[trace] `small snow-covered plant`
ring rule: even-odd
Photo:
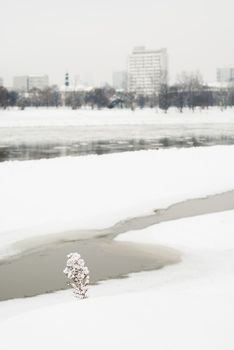
[[[71,253],[67,255],[68,259],[67,262],[66,267],[63,272],[65,273],[69,280],[69,284],[73,289],[74,296],[83,299],[87,297],[88,286],[89,282],[89,271],[87,267],[86,265],[85,267],[85,262],[78,253],[74,252],[76,253]]]

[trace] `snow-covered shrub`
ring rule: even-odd
[[[78,253],[71,253],[67,255],[68,258],[66,267],[63,272],[64,272],[70,281],[69,280],[69,285],[73,288],[73,292],[75,296],[80,298],[83,299],[87,297],[88,286],[89,282],[89,271],[87,267],[86,265],[85,267],[85,262]]]

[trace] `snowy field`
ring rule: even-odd
[[[161,109],[151,109],[147,108],[143,109],[137,109],[133,111],[129,109],[103,109],[99,110],[83,109],[72,110],[71,108],[27,108],[22,111],[18,109],[0,110],[0,127],[16,127],[51,126],[74,126],[97,125],[105,126],[106,125],[133,125],[137,124],[141,125],[164,124],[170,125],[175,123],[182,124],[199,124],[216,123],[220,124],[225,123],[229,123],[234,124],[234,111],[231,107],[223,111],[217,108],[211,108],[207,110],[196,109],[194,112],[186,108],[182,114],[175,109],[169,109],[166,115]]]
[[[44,108],[32,109],[29,108],[23,111],[15,109],[0,111],[0,145],[55,143],[59,143],[84,142],[101,140],[158,139],[165,137],[223,137],[234,136],[234,113],[233,109],[228,109],[224,111],[214,108],[202,111],[198,110],[194,112],[187,110],[182,113],[172,109],[166,114],[160,110],[150,109],[137,110],[133,111],[129,110],[89,110],[85,109],[77,110],[73,110],[64,108],[54,109],[42,109]]]
[[[179,249],[182,255],[182,262],[155,272],[140,273],[133,275],[128,280],[110,281],[90,288],[90,298],[84,301],[72,299],[69,291],[25,299],[0,303],[0,323],[1,345],[4,350],[11,350],[17,348],[27,350],[55,349],[62,350],[68,348],[81,349],[123,349],[204,350],[233,350],[234,346],[233,330],[234,296],[234,237],[233,233],[234,221],[234,210],[224,213],[212,214],[163,223],[141,231],[131,232],[119,236],[117,240],[142,243],[159,244]]]
[[[18,253],[29,247],[37,246],[50,235],[50,240],[56,240],[56,234],[64,233],[64,237],[74,230],[77,238],[88,238],[92,234],[90,229],[105,229],[125,219],[151,214],[156,209],[166,208],[171,205],[188,199],[202,197],[234,189],[234,169],[232,160],[234,155],[234,146],[217,146],[206,148],[177,149],[135,152],[107,155],[101,157],[95,156],[19,162],[5,162],[0,164],[0,210],[1,214],[0,227],[0,257]]]
[[[77,349],[108,349],[213,350],[234,350],[233,332],[234,290],[234,210],[223,212],[172,221],[154,225],[142,230],[128,232],[117,236],[116,240],[141,244],[145,243],[176,249],[181,255],[181,262],[156,271],[133,274],[127,279],[108,281],[90,287],[89,298],[84,301],[73,299],[71,290],[30,298],[0,302],[0,348],[4,350],[22,349],[26,350]],[[234,168],[233,164],[234,146],[214,146],[214,147],[133,152],[101,156],[71,157],[46,160],[0,163],[0,258],[19,253],[44,242],[52,241],[75,232],[78,238],[88,238],[94,234],[91,230],[107,228],[128,218],[151,214],[156,209],[166,208],[173,204],[193,198],[200,198],[234,189]],[[221,128],[223,124],[218,121],[214,125]]]

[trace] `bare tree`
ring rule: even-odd
[[[177,104],[180,106],[180,110],[182,113],[183,107],[187,106],[193,110],[195,109],[196,105],[198,105],[197,100],[198,95],[201,94],[203,87],[203,80],[201,74],[198,72],[182,72],[177,78],[177,85],[176,83],[178,90],[178,98],[180,99],[180,103]]]

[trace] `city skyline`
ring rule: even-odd
[[[128,71],[129,67],[128,66],[123,70],[112,71],[112,77],[111,81],[107,82],[103,82],[95,85],[90,82],[84,80],[80,80],[80,76],[71,74],[67,71],[63,76],[63,80],[61,84],[57,84],[53,82],[49,82],[50,78],[48,74],[38,75],[27,74],[23,75],[14,75],[11,80],[11,84],[7,86],[3,77],[0,75],[0,85],[18,91],[26,91],[29,89],[24,86],[28,85],[27,79],[31,79],[32,83],[30,81],[29,85],[33,87],[34,81],[39,80],[39,84],[44,84],[44,87],[49,86],[55,86],[62,87],[66,85],[66,77],[69,76],[69,85],[75,87],[98,87],[102,87],[106,85],[106,84],[115,88],[115,89],[126,90],[129,88],[129,75]],[[203,81],[205,85],[206,84],[219,83],[224,83],[233,82],[234,70],[234,65],[226,65],[222,67],[216,67],[216,75],[213,81],[209,82]],[[203,79],[203,75],[200,75],[200,71],[182,71],[181,73],[195,74],[199,74],[201,77]],[[168,79],[169,75],[167,69],[166,78],[169,85],[176,84],[176,81],[172,82]],[[17,87],[17,83],[18,84],[25,87],[23,88]],[[162,49],[158,50],[152,50],[161,52]],[[179,82],[179,76],[178,79]]]
[[[38,75],[49,74],[51,79],[51,83],[62,84],[64,74],[67,70],[73,75],[79,75],[81,80],[85,80],[85,76],[92,76],[94,83],[104,81],[111,82],[112,72],[125,69],[127,62],[127,58],[133,47],[142,45],[151,48],[167,47],[169,55],[169,72],[172,81],[182,71],[200,71],[206,81],[215,81],[217,67],[229,65],[234,62],[234,48],[231,44],[234,28],[232,17],[234,6],[233,2],[229,0],[214,3],[210,0],[204,1],[189,2],[184,0],[163,0],[156,1],[150,0],[140,1],[136,3],[131,0],[125,1],[121,0],[117,3],[111,0],[101,0],[95,3],[89,0],[84,3],[80,1],[69,0],[65,3],[45,0],[35,1],[23,0],[19,3],[9,0],[7,4],[2,4],[0,18],[0,40],[1,44],[0,75],[4,79],[6,86],[11,85],[13,75],[21,75],[34,74]]]

